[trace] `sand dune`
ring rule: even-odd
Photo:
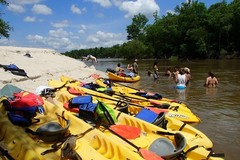
[[[25,70],[30,79],[26,77],[15,75],[8,71],[4,71],[4,69],[0,67],[0,88],[9,83],[17,86],[25,90],[29,91],[34,92],[37,87],[41,85],[47,85],[47,79],[58,79],[62,75],[68,76],[85,82],[91,82],[95,80],[90,76],[94,74],[99,74],[100,76],[105,77],[105,72],[97,71],[94,66],[87,67],[84,62],[68,57],[56,52],[55,50],[39,48],[28,48],[18,47],[4,46],[0,46],[0,64],[5,65],[14,64],[20,68]],[[31,54],[31,58],[27,57],[26,54],[27,53]]]

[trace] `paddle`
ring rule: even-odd
[[[128,93],[130,94],[134,94],[135,96],[137,92],[147,93],[150,93],[145,91],[143,92],[142,91],[142,90],[137,89],[133,87],[119,83],[115,82],[111,82],[111,80],[109,79],[100,78],[100,79],[107,80],[112,84],[114,85],[115,84],[113,83],[118,84],[114,86],[119,87],[117,85],[130,88],[134,90],[136,90],[136,92]],[[177,100],[173,100],[164,98],[160,98],[162,99],[170,102],[174,102],[179,103]]]
[[[99,106],[101,107],[104,113],[104,114],[108,121],[111,126],[110,125],[111,130],[115,131],[117,133],[126,139],[135,139],[140,136],[141,132],[141,129],[140,128],[124,125],[116,125],[115,126],[114,121],[111,116],[109,112],[106,108],[101,101],[98,101]]]
[[[144,158],[146,160],[164,160],[164,159],[153,152],[150,151],[145,149],[141,149],[139,150],[141,154]]]
[[[9,154],[7,150],[6,150],[0,146],[0,153],[7,158],[9,159],[7,160],[14,160],[14,158]]]
[[[141,155],[145,160],[165,160],[153,152],[150,151],[146,149],[143,149],[137,146],[133,143],[128,140],[120,135],[116,132],[107,126],[106,125],[102,125],[105,129],[109,130],[109,131],[123,140],[132,146],[136,149],[137,149],[138,153],[139,151]]]
[[[134,139],[138,137],[140,135],[141,131],[139,128],[125,125],[116,125],[113,127],[113,131],[114,130],[122,136],[125,137],[125,135],[127,139]],[[174,133],[162,131],[153,131],[153,133],[157,134],[174,135],[175,135]],[[86,94],[101,98],[116,101],[120,102],[117,100],[105,97],[94,95],[93,94],[85,93]],[[74,88],[70,88],[67,90],[71,93],[72,90],[73,92],[74,93],[78,93],[77,90],[73,89]],[[106,115],[109,114],[105,107],[104,107],[103,105],[104,108],[103,107],[103,111],[104,109],[105,108],[105,113]],[[144,108],[145,108],[145,107],[138,105],[137,106]],[[136,104],[132,104],[131,103],[129,104],[134,105]],[[112,117],[108,115],[107,117]],[[110,128],[113,126],[112,124]],[[103,102],[98,101],[101,103]],[[81,94],[83,93],[82,91]]]
[[[118,99],[110,98],[105,97],[93,94],[84,92],[83,91],[79,91],[73,88],[70,88],[69,87],[68,92],[75,95],[80,95],[85,94],[97,97],[109,100],[119,102],[119,100]],[[143,106],[132,103],[128,103],[131,105],[137,106],[143,108],[145,107]],[[155,107],[153,106],[148,106],[151,107]]]
[[[141,129],[140,129],[136,127],[124,125],[115,125],[113,120],[110,118],[112,118],[111,116],[105,107],[101,104],[103,102],[98,102],[100,103],[100,107],[102,107],[102,109],[104,112],[105,117],[107,118],[111,125],[110,128],[123,137],[127,139],[135,139],[140,136],[141,132]],[[70,111],[75,113],[79,113],[79,108],[74,107],[73,109],[73,107],[69,107],[69,102],[67,102],[63,104],[64,108]]]

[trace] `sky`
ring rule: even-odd
[[[157,11],[160,17],[164,16],[168,12],[174,12],[174,8],[187,0],[6,0],[10,4],[7,6],[0,6],[0,18],[7,22],[13,28],[8,39],[1,37],[0,40],[0,46],[32,47],[35,48],[46,48],[53,49],[59,52],[63,52],[82,49],[100,47],[110,47],[117,44],[122,44],[127,41],[127,34],[126,30],[127,26],[131,24],[133,16],[142,13],[149,19],[150,25],[153,20],[153,13]],[[207,7],[223,0],[199,0],[199,2],[204,2]]]

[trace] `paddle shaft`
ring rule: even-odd
[[[105,97],[101,96],[88,93],[85,92],[85,94],[86,94],[97,97],[105,99],[114,101],[119,102],[119,100]],[[145,107],[137,104],[131,103],[127,103],[130,105],[137,106],[138,107],[145,108]],[[150,107],[155,107],[153,106],[147,106]]]
[[[4,149],[0,146],[0,153],[3,153],[1,154],[5,156],[10,160],[14,160],[14,159],[8,152],[8,151]]]

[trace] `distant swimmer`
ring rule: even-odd
[[[207,79],[206,77],[206,81],[204,85],[205,86],[211,88],[217,87],[218,83],[218,81],[214,74],[211,72],[209,72],[208,75]]]
[[[83,55],[82,60],[83,61],[93,60],[92,61],[92,62],[96,62],[97,64],[97,60],[96,57],[95,57],[92,55],[87,55],[85,58]]]

